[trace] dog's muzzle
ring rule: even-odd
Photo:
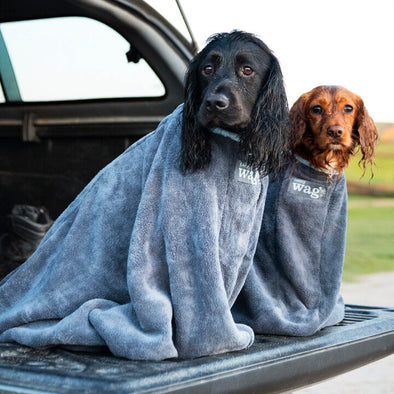
[[[228,97],[225,94],[221,93],[212,93],[207,96],[207,97],[205,101],[205,109],[211,112],[220,112],[225,110],[229,107],[230,101]]]

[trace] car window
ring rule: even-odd
[[[132,97],[159,97],[165,94],[164,85],[146,61],[142,59],[122,36],[103,23],[83,17],[63,17],[57,18],[5,23],[0,25],[1,30],[15,74],[21,97],[23,101],[48,101]],[[131,61],[125,56],[128,52],[135,56],[128,56]]]

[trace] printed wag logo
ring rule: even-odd
[[[238,160],[236,166],[234,176],[235,179],[241,182],[256,185],[258,184],[260,179],[259,176],[259,172],[255,170],[254,171],[251,167],[244,163]]]
[[[314,199],[323,199],[326,195],[326,188],[316,183],[297,178],[291,178],[288,191],[293,194],[302,195],[309,198]]]

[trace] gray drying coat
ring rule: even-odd
[[[212,160],[207,169],[184,175],[179,170],[182,105],[158,126],[156,130],[134,144],[96,176],[55,222],[32,257],[0,282],[0,342],[13,341],[33,347],[57,345],[92,347],[107,346],[114,355],[131,359],[156,360],[179,357],[188,358],[248,348],[254,340],[253,330],[248,326],[234,322],[230,309],[242,287],[253,260],[264,207],[268,178],[259,179],[257,174],[242,166],[236,159],[237,142],[223,136],[211,134]]]
[[[300,336],[311,335],[323,327],[336,324],[344,318],[344,306],[342,298],[339,293],[344,260],[347,216],[347,194],[345,176],[334,175],[331,179],[324,173],[299,162],[299,165],[288,166],[282,179],[269,183],[263,221],[253,266],[249,273],[244,287],[232,311],[237,321],[250,325],[257,333]]]

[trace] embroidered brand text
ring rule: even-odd
[[[324,199],[327,191],[326,188],[318,184],[312,182],[297,178],[292,178],[290,181],[288,190],[290,193],[305,196],[306,198],[317,199]]]
[[[235,179],[241,182],[256,185],[258,184],[260,180],[259,173],[258,171],[254,170],[246,164],[238,160],[236,166],[234,176]]]

